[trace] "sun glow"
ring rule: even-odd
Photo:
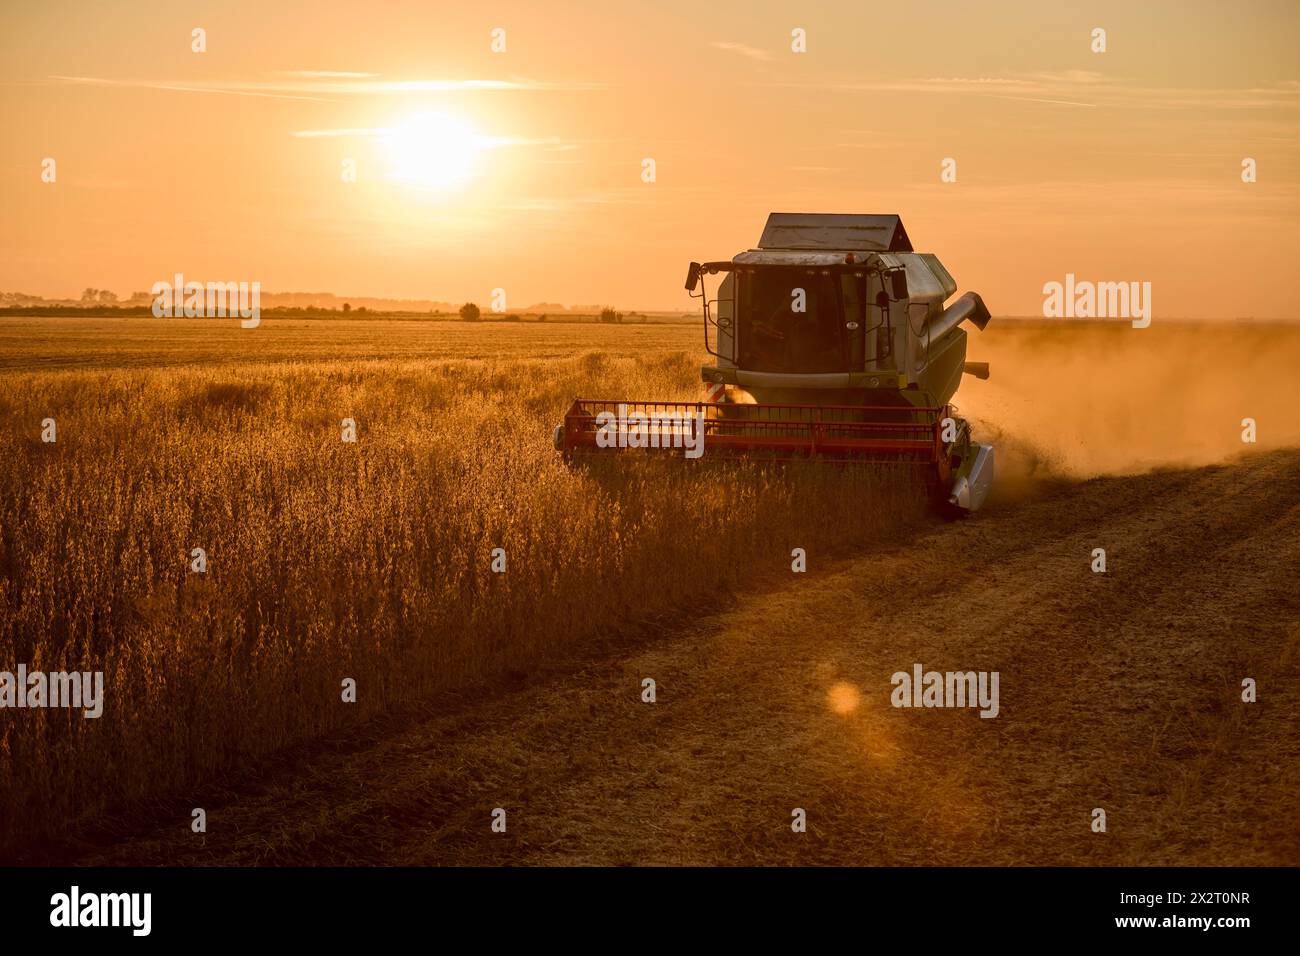
[[[412,117],[387,131],[383,139],[391,166],[392,178],[398,182],[424,189],[442,189],[463,182],[477,171],[481,154],[488,144],[488,140],[453,115],[440,113],[424,113]]]

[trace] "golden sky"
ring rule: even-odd
[[[1065,278],[1152,282],[1155,316],[1297,317],[1291,283],[1300,246],[1300,4],[1292,2],[758,2],[453,3],[419,2],[12,2],[0,10],[0,203],[0,289],[72,297],[88,285],[127,294],[180,271],[193,280],[260,280],[263,289],[481,302],[503,287],[509,304],[610,302],[626,308],[690,308],[681,286],[687,260],[725,258],[754,244],[770,210],[900,213],[917,250],[936,252],[963,288],[980,290],[994,314],[1038,314],[1044,282]],[[957,182],[939,181],[943,158],[956,159]],[[1256,159],[1258,182],[1242,183],[1243,158]],[[41,182],[43,158],[56,159],[57,182]],[[1091,52],[1093,28],[1106,29],[1106,53]],[[206,53],[191,52],[193,28],[206,30]],[[790,49],[794,29],[806,30],[806,53]],[[642,182],[643,159],[655,160],[655,183]],[[493,28],[504,28],[505,52],[493,52]],[[344,182],[343,161],[354,160],[357,182]]]

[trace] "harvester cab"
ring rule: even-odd
[[[714,361],[702,367],[704,401],[697,403],[575,401],[555,435],[556,446],[566,453],[605,448],[678,448],[691,429],[698,429],[704,453],[787,459],[893,462],[918,466],[941,502],[967,512],[982,505],[993,479],[993,448],[972,440],[968,422],[956,416],[951,402],[964,372],[987,379],[988,365],[966,362],[967,322],[982,330],[991,318],[979,295],[969,291],[946,306],[957,285],[935,255],[915,252],[899,216],[771,213],[757,247],[726,260],[690,263],[685,288],[703,304],[705,348]],[[694,427],[687,422],[690,408],[698,408]],[[710,297],[709,277],[722,275]]]

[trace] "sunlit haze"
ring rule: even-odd
[[[725,258],[754,244],[770,210],[900,213],[918,250],[935,251],[965,287],[978,287],[996,314],[1039,313],[1043,283],[1065,277],[1151,282],[1159,316],[1295,317],[1289,276],[1297,251],[1300,85],[1294,50],[1300,7],[1286,1],[1228,6],[1198,2],[1094,3],[1083,9],[1041,2],[868,4],[504,3],[489,7],[399,1],[376,6],[330,0],[276,5],[233,1],[221,4],[49,3],[8,10],[0,47],[4,231],[0,253],[0,289],[73,298],[89,285],[126,295],[172,275],[260,281],[263,289],[486,303],[494,288],[506,289],[511,304],[606,302],[629,308],[690,308],[681,281],[689,259]],[[1108,51],[1091,52],[1090,30],[1105,27]],[[41,161],[57,160],[57,183],[41,182]],[[943,159],[956,160],[957,182],[940,182]],[[206,30],[206,53],[191,52],[193,28]],[[793,29],[806,30],[807,52],[791,50]],[[1244,159],[1256,161],[1258,182],[1242,182]]]

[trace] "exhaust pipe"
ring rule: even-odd
[[[986,327],[991,317],[979,294],[972,291],[964,294],[947,307],[943,312],[928,323],[925,330],[926,337],[931,342],[937,340],[964,321],[969,320],[981,331]]]

